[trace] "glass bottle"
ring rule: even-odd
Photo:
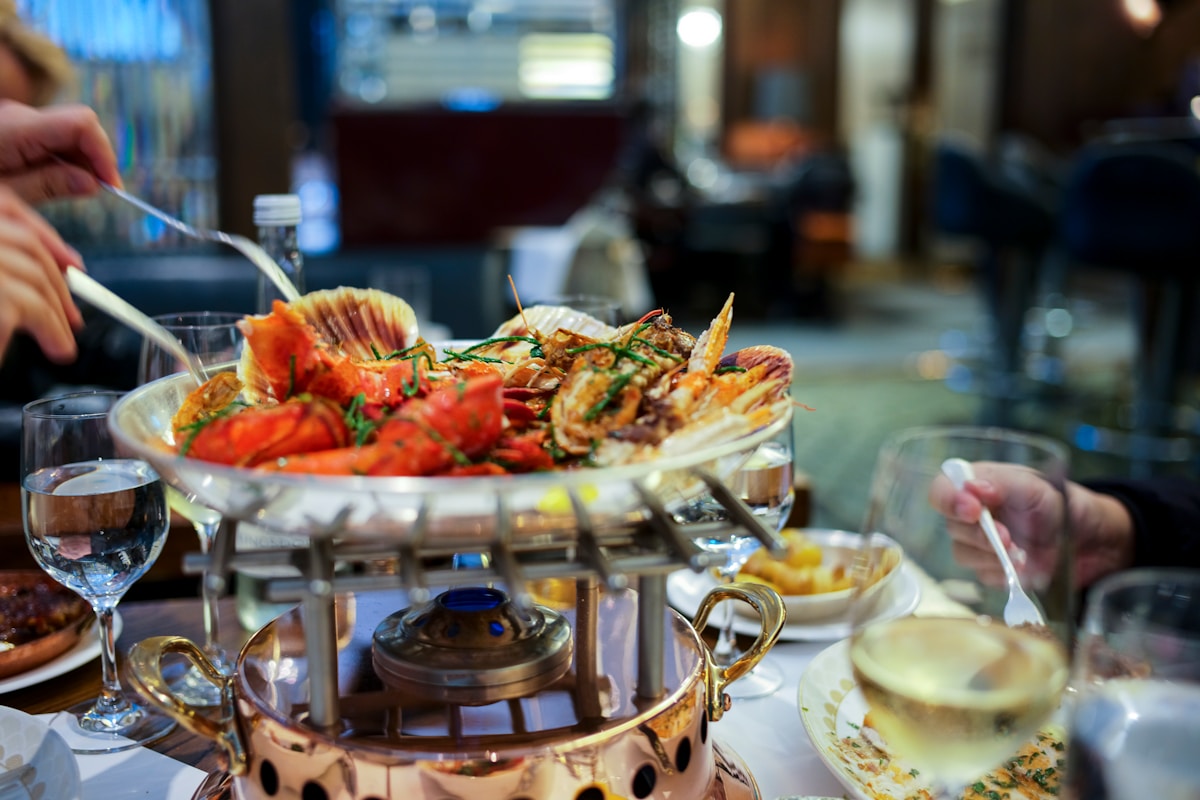
[[[292,194],[270,194],[255,196],[253,220],[258,230],[258,242],[281,267],[300,292],[304,292],[303,263],[297,242],[297,229],[302,217],[299,196]],[[264,600],[263,593],[271,579],[299,577],[300,573],[295,567],[282,563],[277,566],[239,569],[236,581],[236,609],[239,622],[245,630],[257,630],[291,607],[296,603],[272,603]],[[237,527],[235,548],[239,551],[306,547],[306,537],[273,532],[248,522],[240,522]],[[270,313],[274,299],[283,299],[276,286],[266,276],[259,274],[256,309],[259,314]]]
[[[258,242],[278,263],[300,293],[304,293],[303,259],[297,243],[297,232],[301,219],[301,207],[299,197],[294,194],[268,194],[255,196],[253,217],[258,233]],[[274,299],[283,299],[275,285],[264,275],[259,274],[256,308],[258,314],[270,313]]]

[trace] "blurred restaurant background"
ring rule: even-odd
[[[252,198],[263,193],[298,193],[307,288],[378,285],[406,297],[432,332],[460,338],[482,338],[515,312],[513,286],[525,304],[571,292],[611,295],[629,320],[660,306],[697,334],[732,290],[737,294],[731,347],[761,342],[786,347],[796,360],[795,399],[813,410],[797,414],[798,466],[806,475],[813,525],[856,529],[874,456],[884,434],[909,425],[961,422],[1004,425],[1050,433],[1075,446],[1075,475],[1192,472],[1197,452],[1195,317],[1200,231],[1200,0],[107,0],[19,0],[21,17],[68,52],[77,78],[62,98],[93,105],[113,138],[127,189],[193,224],[253,236]],[[97,278],[148,314],[203,310],[254,311],[256,272],[241,256],[196,242],[106,196],[44,208]],[[21,403],[69,385],[134,385],[138,339],[91,312],[79,363],[67,369],[44,363],[28,341],[17,341],[4,363],[5,471],[17,475],[11,412]]]

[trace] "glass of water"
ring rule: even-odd
[[[61,713],[53,722],[75,752],[116,752],[157,740],[170,731],[175,722],[144,707],[122,689],[117,672],[114,625],[115,608],[123,595],[154,563],[164,544],[170,521],[162,480],[147,462],[120,456],[107,426],[108,412],[121,396],[119,392],[84,392],[36,401],[24,406],[22,421],[22,516],[28,546],[43,571],[90,602],[100,624],[102,682],[100,696]]]
[[[793,468],[793,427],[790,422],[775,436],[760,444],[746,462],[726,482],[732,493],[742,500],[766,527],[777,531],[783,528],[794,501]],[[717,570],[719,579],[725,583],[733,582],[752,553],[762,545],[759,539],[746,533],[744,528],[732,524],[710,530],[707,535],[694,539],[705,550],[725,555],[725,561]],[[727,687],[726,692],[736,700],[772,695],[782,684],[782,674],[770,663],[760,662],[754,668]],[[725,602],[720,617],[720,632],[712,655],[722,666],[732,664],[741,654],[737,645],[734,629],[735,608],[731,602]],[[696,520],[724,520],[728,513],[715,500],[705,497],[692,509],[689,517]]]
[[[1070,710],[1067,763],[1068,797],[1107,800],[1180,800],[1196,798],[1200,780],[1200,765],[1195,744],[1200,741],[1200,571],[1185,569],[1134,569],[1113,574],[1092,586],[1076,648],[1073,687],[1076,693]]]

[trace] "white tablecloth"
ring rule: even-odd
[[[784,686],[769,697],[734,701],[731,709],[714,727],[717,737],[741,756],[754,776],[765,800],[792,796],[843,797],[847,792],[820,759],[805,730],[799,714],[798,689],[801,676],[813,658],[834,642],[778,642],[763,660],[776,666],[784,675]],[[925,572],[908,562],[921,587],[920,602],[914,612],[915,616],[951,616],[966,613],[962,606],[947,597]]]
[[[785,678],[783,687],[768,697],[745,700],[734,700],[731,708],[713,728],[716,737],[742,758],[755,778],[765,800],[792,795],[842,797],[846,791],[819,758],[806,733],[799,715],[797,693],[800,677],[810,661],[832,642],[796,643],[781,642],[775,645],[763,661],[778,668]]]

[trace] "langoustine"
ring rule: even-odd
[[[732,318],[733,295],[698,340],[675,325],[661,310],[617,330],[598,322],[573,331],[569,309],[533,309],[503,325],[494,337],[469,347],[436,349],[408,330],[374,340],[372,303],[383,302],[352,289],[317,294],[321,302],[277,303],[271,314],[242,320],[248,344],[238,372],[246,384],[241,403],[205,410],[216,391],[208,386],[184,404],[193,423],[176,426],[181,451],[193,457],[286,472],[380,475],[478,475],[629,463],[711,444],[717,439],[744,435],[774,419],[788,402],[793,364],[784,350],[762,346],[722,355]],[[354,337],[313,323],[311,315],[332,314],[340,291],[346,291],[358,320]],[[228,401],[228,384],[218,394]]]

